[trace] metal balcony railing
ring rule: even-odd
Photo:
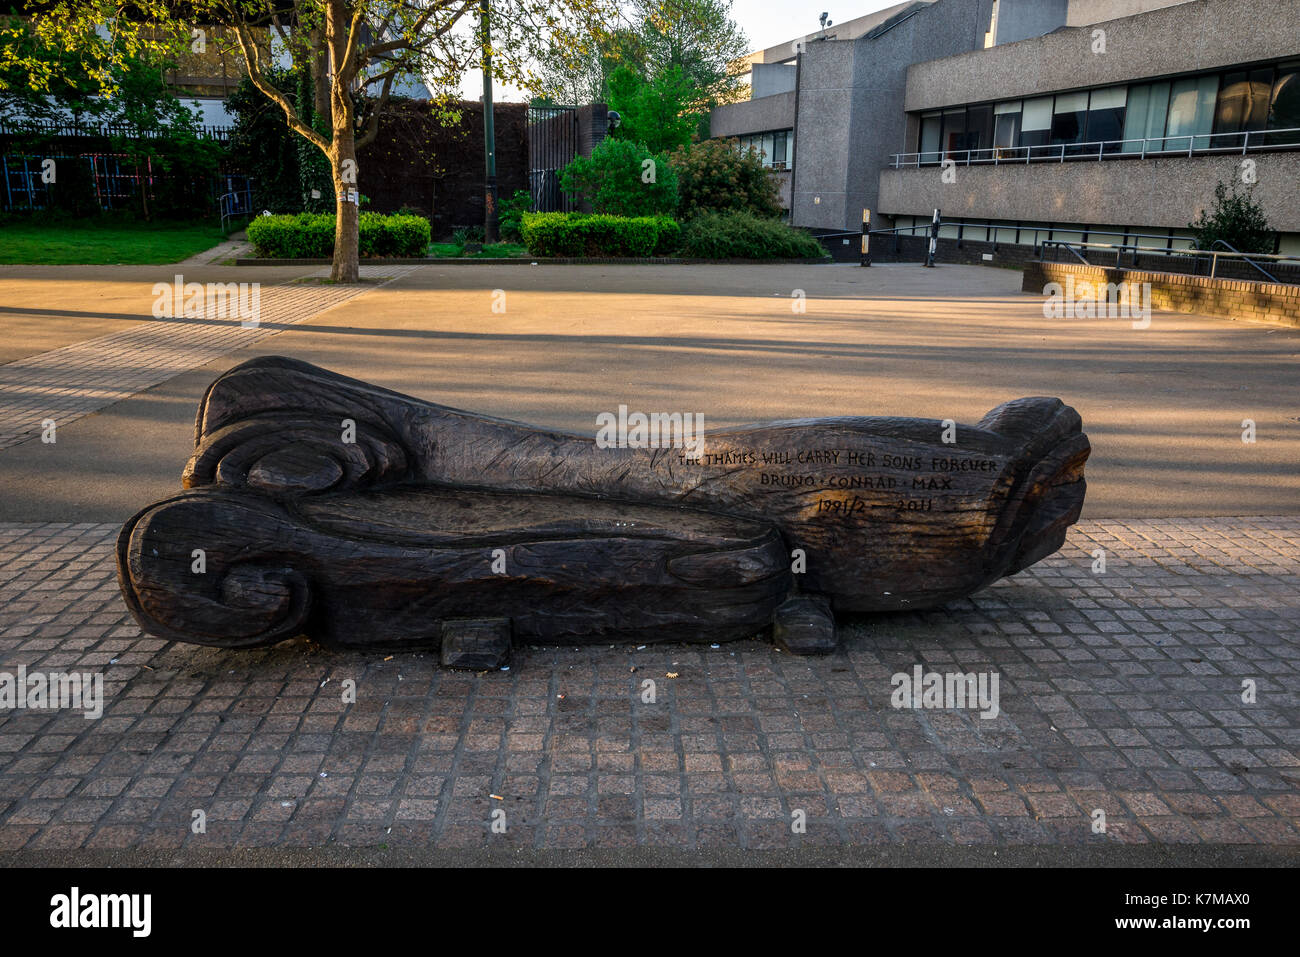
[[[1024,164],[1042,162],[1094,161],[1211,154],[1248,154],[1254,152],[1300,149],[1300,128],[1212,134],[1201,134],[1014,147],[993,147],[984,149],[935,151],[893,154],[890,166],[896,169],[941,165],[947,159],[960,166]]]

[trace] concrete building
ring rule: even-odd
[[[782,197],[793,224],[826,231],[855,230],[866,207],[880,227],[927,222],[938,207],[952,236],[958,222],[981,224],[987,235],[1006,243],[1114,234],[1142,236],[1142,245],[1185,245],[1187,226],[1212,200],[1219,181],[1252,184],[1285,253],[1300,252],[1300,14],[1295,0],[912,0],[751,55],[751,99],[715,109],[710,132],[759,147],[782,180]]]

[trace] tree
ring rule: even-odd
[[[592,31],[571,48],[548,51],[539,62],[539,88],[545,93],[540,99],[547,105],[575,105],[606,101],[609,94],[609,80],[614,71],[621,66],[629,67],[640,75],[645,74],[645,55],[639,33],[626,25]]]
[[[1234,180],[1229,193],[1229,185],[1221,181],[1216,186],[1213,210],[1201,210],[1198,220],[1188,226],[1195,232],[1194,243],[1197,249],[1210,250],[1218,240],[1225,242],[1241,252],[1268,253],[1273,249],[1274,235],[1261,206],[1253,197],[1253,187],[1249,186],[1239,194]]]
[[[609,76],[607,101],[610,109],[619,112],[622,119],[620,126],[611,133],[616,138],[642,144],[653,153],[666,152],[689,143],[703,115],[694,87],[678,66],[670,67],[662,76],[649,81],[626,66],[620,66]]]
[[[677,191],[677,178],[664,155],[652,153],[643,146],[628,140],[606,139],[593,150],[590,157],[577,157],[561,171],[561,188],[567,192],[585,198],[595,212],[623,216],[640,216],[672,213],[676,205]]]
[[[552,102],[575,104],[606,100],[610,94],[610,80],[617,69],[624,66],[649,81],[664,77],[674,67],[679,68],[695,92],[694,99],[701,109],[738,98],[741,88],[741,73],[738,61],[748,52],[748,39],[730,16],[731,0],[632,0],[626,14],[606,27],[593,26],[585,38],[569,47],[543,51],[540,56],[542,88]]]
[[[36,10],[27,29],[50,46],[64,48],[88,65],[110,95],[114,86],[99,65],[146,50],[164,53],[197,41],[226,42],[221,36],[206,37],[203,24],[228,27],[252,84],[281,109],[289,127],[322,154],[330,166],[336,221],[332,279],[344,283],[359,279],[357,151],[374,140],[397,80],[418,76],[449,97],[465,71],[481,63],[483,48],[476,26],[481,0],[282,0],[278,5],[251,0],[189,0],[184,20],[171,0],[133,0],[131,17],[121,15],[118,0],[46,0]],[[544,46],[563,48],[573,43],[574,31],[608,17],[610,0],[495,0],[493,11],[493,75],[499,80],[521,84],[531,80],[530,59]],[[313,78],[313,107],[275,86],[274,75],[277,53],[287,53],[295,70],[307,70]],[[0,65],[32,65],[18,43],[0,41]],[[30,73],[35,88],[51,80],[49,69]]]
[[[699,94],[702,103],[710,105],[729,102],[737,98],[741,89],[739,60],[748,52],[748,39],[739,26],[730,18],[731,0],[632,0],[631,20],[637,24],[647,76],[661,76],[674,67],[679,68]]]

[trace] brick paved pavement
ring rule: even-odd
[[[0,672],[103,670],[105,715],[28,710],[0,712],[0,849],[311,846],[320,844],[464,847],[766,847],[914,843],[990,845],[1188,843],[1300,845],[1300,518],[1084,522],[1060,554],[943,611],[858,620],[849,629],[842,653],[823,659],[794,659],[756,641],[706,648],[520,649],[508,671],[477,674],[442,672],[430,654],[336,654],[299,640],[262,652],[236,654],[143,638],[118,599],[110,558],[115,525],[0,525]],[[987,721],[968,711],[892,709],[890,676],[918,664],[931,671],[997,671],[1002,714]],[[1242,680],[1256,681],[1258,702],[1242,704]],[[657,704],[639,698],[644,679],[657,681]],[[505,810],[506,833],[490,832],[492,810]],[[189,830],[195,809],[206,812],[206,835]],[[807,815],[806,834],[791,834],[796,809]],[[340,688],[355,680],[357,703],[343,704]],[[1105,811],[1106,834],[1093,834],[1091,814]],[[1106,572],[1091,570],[1096,548],[1106,550]]]
[[[301,280],[260,288],[260,321],[256,327],[242,328],[239,319],[167,319],[143,322],[126,330],[77,343],[0,366],[0,450],[38,437],[47,418],[63,425],[165,381],[181,373],[280,332],[284,326],[299,323],[375,288],[371,285],[331,285],[303,284]],[[412,272],[417,266],[362,266],[362,278],[373,280],[394,279]],[[328,276],[328,268],[308,274],[313,277]]]

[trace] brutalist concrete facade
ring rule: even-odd
[[[946,183],[938,166],[891,169],[893,155],[917,151],[921,113],[968,104],[1015,99],[1300,57],[1300,3],[1287,0],[999,0],[995,14],[993,0],[917,0],[865,18],[860,34],[847,30],[832,39],[804,37],[756,54],[756,62],[773,62],[795,48],[796,90],[723,107],[713,114],[714,136],[786,128],[796,131],[789,201],[793,224],[825,230],[854,230],[864,208],[872,209],[875,222],[888,226],[895,217],[928,217],[936,207],[947,219],[1128,226],[1137,231],[1184,229],[1213,198],[1215,184],[1235,178],[1241,158],[1225,154],[960,167]],[[1288,252],[1300,243],[1300,152],[1250,153],[1257,166],[1256,194]],[[1104,52],[1097,52],[1098,31],[1104,33]]]

